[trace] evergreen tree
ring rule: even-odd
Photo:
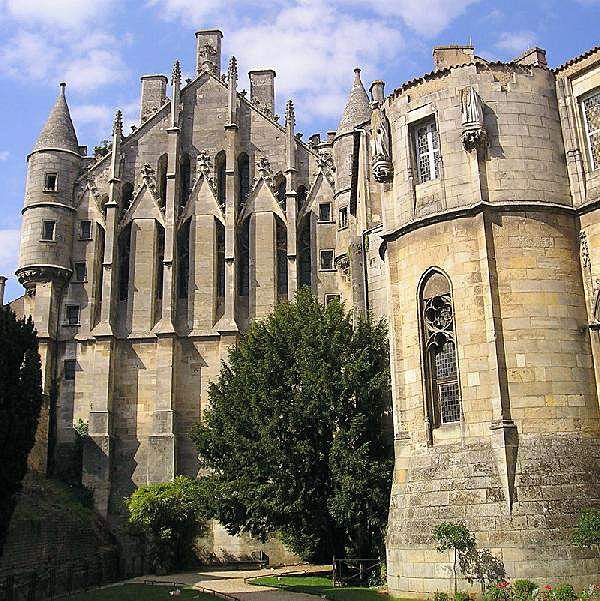
[[[380,553],[389,501],[393,461],[392,448],[384,429],[390,406],[388,343],[385,323],[361,317],[353,327],[352,318],[337,301],[324,308],[308,289],[301,289],[292,303],[280,303],[272,315],[251,325],[237,346],[233,347],[217,381],[210,386],[210,406],[192,435],[201,459],[211,474],[217,519],[233,534],[245,531],[262,538],[276,532],[291,550],[310,560],[330,560],[332,555]]]
[[[2,552],[8,528],[22,480],[26,473],[28,456],[34,444],[40,410],[42,405],[41,366],[36,333],[31,319],[16,319],[15,314],[8,306],[0,306],[0,557]]]

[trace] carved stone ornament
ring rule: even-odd
[[[335,185],[335,181],[333,175],[335,173],[336,169],[333,158],[331,154],[327,152],[320,152],[317,157],[317,165],[325,177],[333,188]]]
[[[389,181],[393,175],[393,165],[391,157],[390,129],[388,120],[384,112],[378,105],[372,112],[371,127],[371,164],[373,175],[376,181],[381,182]]]
[[[349,282],[351,273],[350,262],[348,255],[344,254],[336,258],[334,264],[336,268],[344,277],[347,282]]]
[[[18,280],[26,289],[27,296],[35,296],[35,284],[43,284],[55,280],[62,286],[66,285],[71,276],[71,270],[56,266],[33,266],[19,269],[16,273]]]
[[[254,182],[255,186],[261,178],[262,178],[272,191],[275,192],[275,176],[273,173],[272,168],[268,159],[263,156],[258,161],[256,165],[256,169],[260,177],[255,178]]]
[[[487,140],[487,133],[485,129],[483,117],[483,107],[481,99],[476,90],[472,86],[461,90],[460,94],[461,104],[462,130],[462,137],[463,145],[466,150],[472,150],[479,147],[483,147]]]
[[[582,265],[585,269],[589,269],[591,266],[590,254],[587,236],[587,233],[584,231],[580,231],[579,235],[581,260]]]
[[[202,150],[198,155],[197,160],[197,168],[198,177],[203,177],[208,184],[215,195],[217,195],[217,187],[214,175],[214,170],[210,155],[206,151]]]

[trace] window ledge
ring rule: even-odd
[[[333,220],[317,220],[317,224],[325,224],[329,225],[337,223]]]
[[[72,280],[72,282],[70,283],[77,284],[83,284],[88,283],[88,280],[86,279],[82,280]]]
[[[338,228],[338,231],[342,231],[348,229],[348,225],[341,227]]]
[[[75,323],[62,323],[62,327],[80,327],[81,325],[81,323],[79,322]]]
[[[338,270],[334,267],[332,268],[319,268],[318,272],[335,272]]]
[[[42,191],[43,193],[50,194],[55,194],[59,193],[59,190],[55,189],[48,189],[44,188]]]
[[[39,239],[39,242],[44,243],[55,243],[58,241],[55,239]]]
[[[79,237],[78,238],[79,241],[83,241],[88,242],[86,241],[91,241],[94,239],[90,237],[89,238]]]
[[[437,178],[428,180],[423,182],[420,182],[416,183],[416,189],[422,188],[426,188],[441,183],[441,179],[442,178],[438,177]]]

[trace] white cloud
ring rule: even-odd
[[[113,6],[115,0],[97,0],[93,3],[80,0],[0,0],[0,16],[15,33],[10,39],[5,40],[0,51],[0,72],[15,78],[46,83],[56,83],[64,78],[76,91],[89,92],[116,80],[125,74],[126,68],[121,55],[121,48],[127,39],[119,40],[102,29],[110,15],[108,9]]]
[[[32,24],[53,27],[59,27],[67,29],[76,29],[103,16],[114,5],[114,0],[96,0],[92,2],[83,0],[5,0],[0,3],[3,13],[15,19],[28,25]]]
[[[19,241],[20,232],[16,229],[0,229],[0,275],[13,274],[16,268],[18,259]]]
[[[495,44],[498,49],[511,53],[513,55],[517,55],[536,44],[536,34],[531,31],[520,31],[516,32],[504,32],[500,35],[499,39]]]
[[[10,153],[9,151],[3,150],[5,151],[0,151],[0,162],[3,162],[9,159]]]
[[[470,5],[474,4],[480,0],[476,0],[361,0],[360,4],[370,6],[378,15],[401,18],[407,26],[423,36],[432,37],[444,30],[454,19],[462,14]],[[349,2],[342,0],[338,4],[342,6]]]

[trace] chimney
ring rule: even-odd
[[[316,148],[320,145],[321,141],[321,134],[319,133],[313,133],[309,138],[309,145],[314,148]]]
[[[474,46],[470,45],[447,45],[443,46],[436,46],[433,50],[433,56],[434,66],[436,70],[439,70],[462,65],[473,62],[474,60]]]
[[[221,30],[201,30],[196,33],[196,72],[198,75],[207,71],[220,78],[221,74],[221,42],[223,35]]]
[[[161,107],[166,103],[166,91],[168,80],[167,76],[155,74],[157,75],[145,75],[141,77],[141,101],[140,118],[142,123],[146,121]]]
[[[4,305],[4,301],[5,285],[7,278],[4,276],[0,276],[0,307]]]
[[[546,54],[546,50],[538,47],[530,48],[514,59],[510,62],[517,63],[523,65],[529,65],[543,67],[547,67]]]
[[[254,70],[249,72],[250,86],[250,101],[263,111],[270,114],[274,114],[274,79],[276,75],[275,70]]]

